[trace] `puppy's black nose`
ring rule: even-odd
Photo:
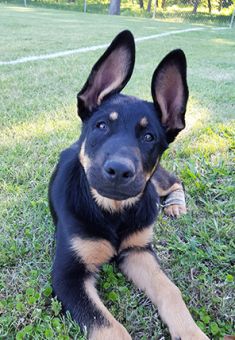
[[[123,184],[127,183],[131,180],[132,180],[135,174],[135,169],[133,164],[129,161],[125,161],[107,160],[104,165],[103,170],[103,171],[105,178],[112,182],[114,182],[117,184]]]

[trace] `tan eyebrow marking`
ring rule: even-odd
[[[143,117],[142,119],[141,117],[140,124],[142,127],[146,127],[148,125],[148,121],[146,117]]]
[[[118,117],[118,113],[116,112],[112,112],[112,114],[111,112],[109,116],[111,120],[116,120]]]

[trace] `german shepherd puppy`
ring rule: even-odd
[[[83,123],[81,135],[78,141],[69,148],[63,151],[50,183],[49,193],[50,207],[56,229],[56,250],[52,276],[54,293],[62,303],[64,311],[69,311],[82,328],[87,330],[89,340],[126,340],[131,338],[127,331],[110,313],[102,303],[95,288],[95,279],[101,265],[113,259],[117,262],[124,274],[146,293],[157,307],[162,318],[168,326],[172,338],[185,340],[198,339],[208,339],[194,322],[184,302],[178,289],[161,270],[151,244],[153,236],[153,225],[159,210],[159,197],[166,196],[172,198],[167,213],[176,215],[184,211],[185,206],[177,203],[177,193],[182,194],[182,186],[179,180],[164,170],[159,164],[161,156],[176,136],[185,126],[185,114],[188,97],[188,89],[186,79],[186,59],[182,50],[173,50],[162,61],[153,74],[151,87],[153,103],[129,96],[121,95],[120,91],[124,88],[132,74],[135,58],[135,45],[133,35],[128,31],[123,31],[114,40],[92,69],[87,81],[78,95],[78,113]]]

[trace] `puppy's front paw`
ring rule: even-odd
[[[164,209],[164,213],[168,216],[174,217],[178,218],[180,215],[188,213],[187,212],[187,210],[186,205],[171,204],[173,205],[166,206]]]
[[[182,187],[168,194],[163,202],[164,212],[167,215],[173,217],[178,217],[183,214],[186,214],[187,210],[186,208],[185,195]]]
[[[119,322],[115,322],[109,327],[97,327],[93,329],[88,339],[91,340],[131,340],[131,337],[127,331]]]

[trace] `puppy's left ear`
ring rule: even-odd
[[[94,110],[100,105],[105,98],[112,94],[120,92],[128,82],[132,74],[135,60],[135,45],[134,38],[131,32],[126,30],[118,34],[104,53],[93,67],[87,80],[81,91],[79,92],[77,97],[78,101],[78,113],[82,120],[89,118]]]
[[[186,106],[188,98],[188,88],[186,78],[186,68],[187,68],[185,55],[182,50],[178,49],[171,52],[164,58],[156,69],[153,75],[151,89],[154,102],[156,109],[160,116],[160,120],[166,131],[167,139],[169,143],[173,141],[178,133],[185,127],[185,118]]]

